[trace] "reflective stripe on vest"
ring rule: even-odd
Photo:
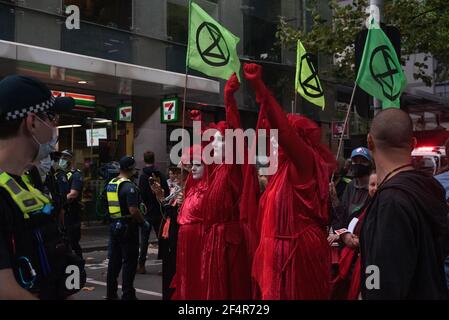
[[[31,178],[29,174],[29,172],[27,172],[23,175],[21,176],[23,177],[21,177],[23,181],[29,184],[32,184]]]
[[[22,179],[29,190],[25,189],[19,184],[9,175],[6,172],[0,171],[0,187],[4,188],[9,194],[15,203],[23,213],[26,220],[30,218],[29,214],[37,212],[42,211],[46,205],[51,203],[47,197],[46,197],[39,191],[32,187],[30,183]]]
[[[79,172],[77,173],[81,173],[82,172],[78,169],[73,169],[75,170],[72,170],[66,173],[67,179],[69,182],[70,180],[73,176],[73,174]]]
[[[108,184],[106,189],[107,193],[108,207],[111,218],[115,218],[114,219],[123,217],[121,211],[119,197],[119,191],[120,185],[124,182],[130,182],[132,181],[126,178],[121,178],[119,179],[115,178]]]

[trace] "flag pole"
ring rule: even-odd
[[[183,97],[182,119],[182,144],[184,147],[184,139],[185,123],[186,101],[187,94],[188,80],[188,76],[189,56],[190,52],[189,51],[189,43],[187,44],[186,57],[185,78]],[[184,165],[181,160],[181,169],[180,186],[183,190],[183,185],[184,181],[183,176],[184,169]],[[188,21],[189,31],[190,33],[191,13],[191,0],[189,0],[188,3],[188,7],[189,11],[188,16]],[[182,152],[181,150],[181,157],[182,157],[183,150]],[[190,140],[189,143],[190,145]],[[182,150],[183,148],[180,149]]]
[[[337,151],[336,160],[338,161],[340,154],[342,146],[343,140],[344,135],[346,130],[347,124],[348,126],[349,117],[351,110],[356,89],[357,86],[355,82],[354,85],[350,101],[346,115],[345,119],[342,133],[340,137]],[[333,173],[332,176],[331,181],[333,181],[334,175],[336,173]]]
[[[297,109],[297,91],[295,88],[294,103],[294,104],[292,108],[292,114],[295,114]]]

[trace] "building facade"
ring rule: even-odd
[[[73,96],[77,102],[77,111],[63,117],[59,130],[59,149],[73,149],[78,169],[84,170],[88,183],[87,199],[93,202],[101,187],[96,171],[105,162],[118,159],[125,154],[134,154],[140,168],[143,164],[142,155],[147,150],[155,151],[157,165],[164,170],[170,165],[169,150],[172,144],[169,137],[172,130],[181,126],[181,122],[169,124],[161,123],[160,105],[162,99],[173,97],[182,98],[185,84],[185,60],[188,30],[188,0],[0,0],[0,78],[13,73],[35,76],[45,82],[56,94]],[[279,16],[286,16],[294,25],[304,23],[303,1],[287,0],[274,1],[266,0],[195,0],[201,7],[239,38],[238,53],[242,62],[253,61],[263,64],[268,84],[284,108],[289,111],[301,111],[301,106],[293,106],[295,53],[278,48],[275,37]],[[187,88],[186,109],[200,108],[203,112],[207,121],[224,120],[223,92],[224,82],[190,70]],[[251,127],[256,123],[258,107],[251,91],[244,82],[237,96],[244,126]],[[74,13],[65,11],[73,5],[80,9],[80,29],[69,29],[65,22]],[[120,106],[132,107],[132,117],[130,122],[120,120]]]

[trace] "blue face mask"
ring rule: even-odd
[[[54,127],[49,126],[46,122],[42,120],[38,117],[35,117],[40,121],[52,130],[52,138],[49,142],[45,143],[40,143],[37,138],[33,135],[32,137],[39,147],[37,154],[33,162],[36,161],[40,161],[46,158],[53,152],[56,150],[56,145],[58,141],[57,129]]]
[[[66,170],[68,166],[68,161],[64,159],[60,159],[58,164],[61,169]]]
[[[40,161],[40,162],[37,166],[39,172],[42,180],[44,182],[47,175],[50,171],[53,164],[53,161],[52,161],[50,156],[49,156]]]

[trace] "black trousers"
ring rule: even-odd
[[[81,207],[77,203],[73,203],[66,208],[65,224],[67,235],[70,245],[77,256],[78,255],[83,260],[82,249],[80,245],[81,235],[81,220],[80,216],[81,212]]]
[[[157,238],[159,239],[159,232],[161,221],[161,217],[149,216],[151,214],[148,214],[145,218],[149,223],[150,224],[150,228],[146,229],[145,228],[141,228],[140,235],[140,246],[139,265],[145,265],[149,243],[150,233],[151,235],[151,229],[153,229],[155,233]]]
[[[78,224],[70,225],[67,226],[67,234],[69,241],[70,245],[77,256],[83,259],[82,250],[82,249],[79,242],[80,242],[81,236],[81,225],[79,222]]]
[[[137,267],[137,263],[139,251],[139,239],[138,226],[133,222],[127,222],[123,224],[123,232],[117,231],[116,221],[111,224],[110,235],[110,256],[107,275],[107,298],[116,300],[117,296],[118,283],[117,279],[121,270],[122,270],[122,300],[134,300],[136,297],[134,286],[134,281]]]

